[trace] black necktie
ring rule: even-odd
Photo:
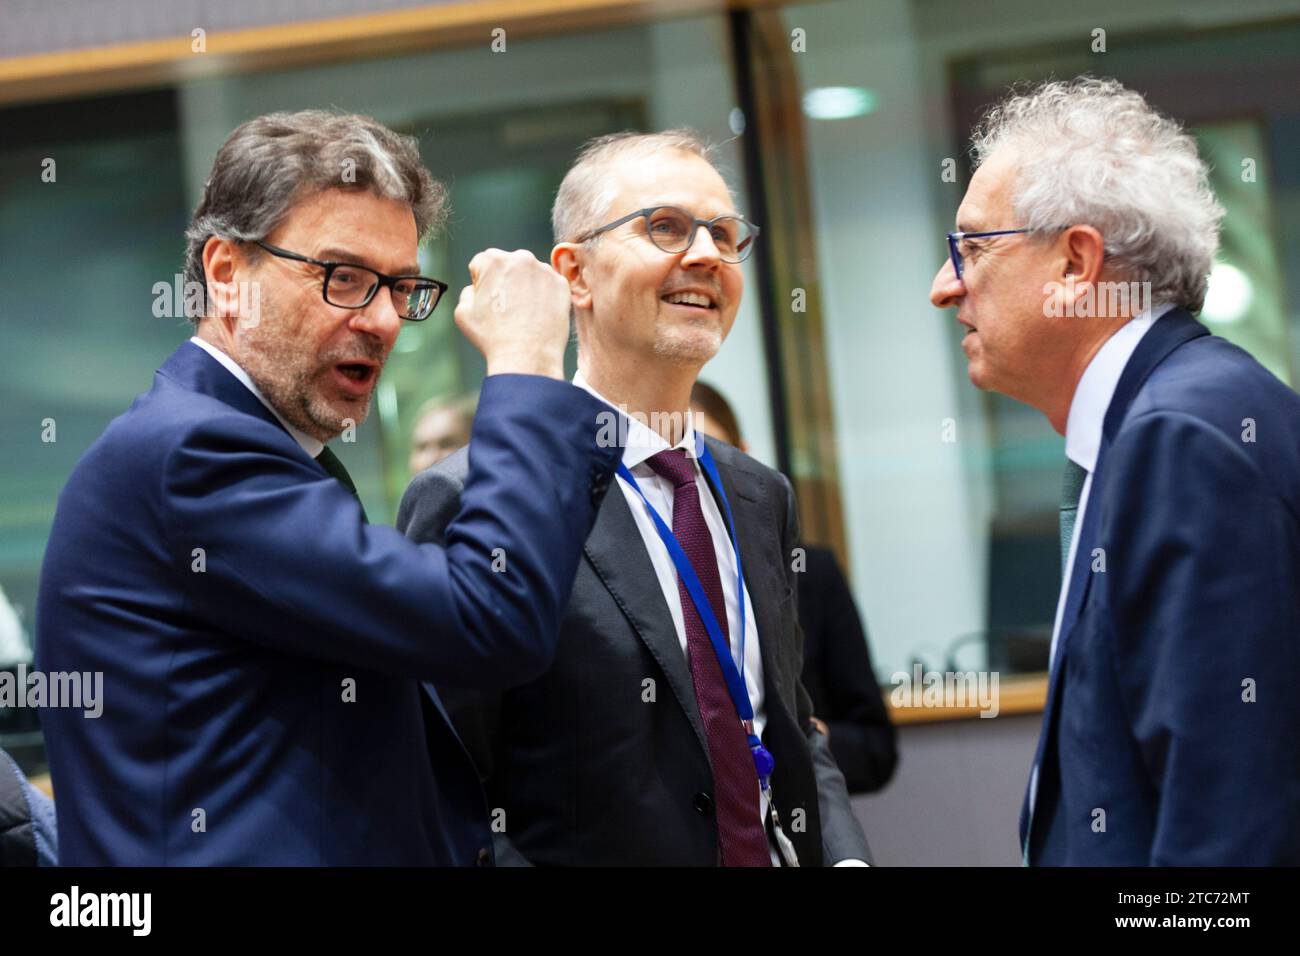
[[[345,467],[333,451],[326,446],[315,459],[325,472],[334,478],[351,494],[361,503],[356,487]],[[361,505],[363,520],[367,520],[364,509],[364,505]]]

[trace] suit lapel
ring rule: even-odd
[[[1189,341],[1211,333],[1185,310],[1175,309],[1156,321],[1143,337],[1124,368],[1106,413],[1101,443],[1089,493],[1089,499],[1080,533],[1057,641],[1056,651],[1051,667],[1042,725],[1033,767],[1040,768],[1050,737],[1068,645],[1068,639],[1085,606],[1092,581],[1092,553],[1098,542],[1100,519],[1099,490],[1108,452],[1134,398],[1153,370],[1179,347]],[[1027,861],[1032,815],[1027,790],[1021,813],[1021,838]]]
[[[780,604],[786,585],[780,573],[781,561],[771,559],[780,553],[780,544],[770,520],[770,512],[765,506],[762,486],[751,472],[718,462],[715,455],[715,464],[734,518],[746,588],[753,608],[764,675],[766,708],[780,702],[778,674],[779,663],[772,650],[780,630]],[[706,474],[706,479],[717,500],[719,495]],[[718,499],[719,510],[726,513]]]
[[[786,637],[780,609],[786,595],[785,560],[778,525],[773,519],[774,509],[760,476],[742,466],[725,465],[715,457],[720,478],[733,513],[747,590],[753,610],[763,670],[766,723],[762,740],[777,761],[771,796],[802,865],[820,865],[822,858],[821,827],[816,776],[804,731],[798,724],[795,685],[799,672],[791,673],[779,651]],[[792,810],[801,809],[806,813],[807,826],[797,830],[790,829]]]
[[[657,661],[706,754],[708,749],[690,672],[669,610],[659,586],[657,575],[621,487],[615,487],[605,496],[584,549],[589,563],[628,619],[637,635]]]
[[[252,392],[218,361],[193,342],[187,341],[179,346],[159,369],[157,373],[193,391],[213,397],[245,413],[262,419],[284,430],[277,418]]]
[[[1176,349],[1188,341],[1210,333],[1184,310],[1177,309],[1156,321],[1141,341],[1123,370],[1104,419],[1103,434],[1089,494],[1089,499],[1072,572],[1070,589],[1063,612],[1056,657],[1063,660],[1068,637],[1079,617],[1090,590],[1092,553],[1098,542],[1100,503],[1096,498],[1109,450],[1134,398],[1153,370]],[[1059,674],[1060,667],[1053,667],[1053,675]]]
[[[657,582],[657,576],[625,497],[620,488],[605,497],[585,547],[586,558],[659,665],[707,756],[708,748],[690,671],[668,608],[658,586],[646,587],[646,581]],[[780,562],[771,559],[780,550],[764,501],[762,486],[751,472],[718,462],[718,472],[734,517],[747,590],[753,608],[765,681],[765,702],[770,714],[772,707],[783,707],[780,662],[774,652],[774,643],[780,631],[780,604],[785,588]],[[717,499],[717,489],[705,478]]]

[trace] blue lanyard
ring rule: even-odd
[[[774,768],[774,760],[753,731],[753,710],[743,677],[745,630],[744,576],[732,512],[711,454],[701,437],[696,433],[696,453],[701,466],[717,490],[727,522],[737,568],[737,600],[740,618],[740,664],[734,660],[719,623],[696,572],[672,531],[652,506],[629,469],[621,461],[616,471],[640,497],[676,568],[679,578],[686,589],[708,634],[734,705],[744,728],[762,788],[767,789],[769,778]]]

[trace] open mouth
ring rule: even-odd
[[[716,301],[712,296],[705,293],[692,291],[679,291],[662,296],[661,300],[669,304],[705,311],[717,308]]]
[[[372,386],[377,375],[378,369],[376,365],[366,362],[346,362],[335,364],[334,369],[336,379],[345,390],[357,394],[363,394],[368,392]]]
[[[344,375],[353,381],[362,382],[368,379],[372,371],[372,367],[359,363],[348,363],[337,366]]]

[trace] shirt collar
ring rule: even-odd
[[[1091,473],[1095,470],[1105,417],[1122,373],[1141,340],[1158,319],[1173,308],[1172,304],[1157,304],[1133,318],[1112,335],[1100,348],[1085,370],[1072,399],[1067,421],[1065,449],[1068,458]]]
[[[672,446],[657,432],[644,423],[631,416],[625,406],[616,406],[592,387],[579,370],[574,375],[572,383],[620,413],[621,418],[627,422],[623,457],[622,462],[630,471],[659,452],[673,448],[686,449],[689,458],[695,459],[695,430],[686,431],[679,442]]]
[[[215,359],[237,379],[264,405],[311,458],[315,459],[324,448],[324,444],[287,421],[267,399],[254,383],[246,371],[224,352],[205,340],[193,335],[189,341],[201,348]]]

